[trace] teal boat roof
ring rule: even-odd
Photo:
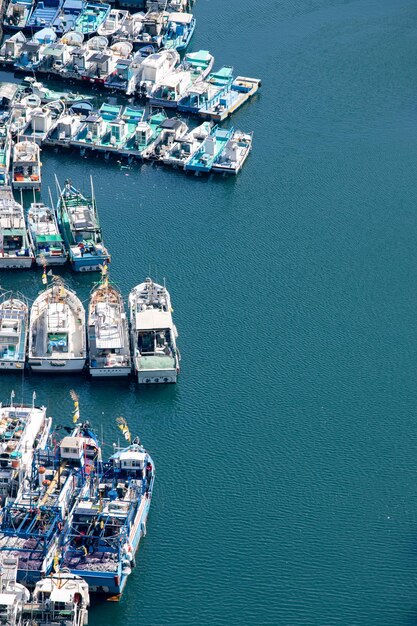
[[[144,112],[144,108],[135,108],[126,106],[124,110],[121,118],[130,123],[134,122],[138,122],[142,120]]]
[[[56,235],[40,235],[36,236],[36,240],[38,243],[57,242],[55,241],[61,242],[62,240],[61,236],[58,234],[54,234]]]
[[[148,121],[150,125],[158,124],[158,125],[163,122],[166,118],[166,115],[163,113],[155,113],[150,117],[149,121]]]
[[[113,105],[105,103],[104,102],[100,108],[100,113],[104,120],[108,120],[117,118],[120,115],[122,107],[117,105]]]
[[[233,76],[233,68],[230,66],[223,66],[221,69],[216,72],[214,72],[210,73],[210,76],[211,82],[224,84],[225,83],[229,81]]]

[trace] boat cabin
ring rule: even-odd
[[[103,135],[106,129],[105,123],[101,115],[96,114],[92,113],[86,118],[84,127],[77,136],[76,141],[82,141],[88,143],[94,143],[98,141]]]
[[[17,59],[21,52],[23,44],[25,44],[27,40],[25,36],[22,32],[18,32],[9,39],[4,42],[1,48],[1,55],[5,60],[9,60]]]
[[[153,132],[151,126],[146,122],[142,121],[137,124],[135,134],[135,144],[138,149],[144,148],[148,145],[152,138]]]
[[[69,350],[69,340],[68,336],[70,331],[69,324],[68,308],[64,302],[51,302],[47,309],[47,354],[49,355],[53,353],[67,353]]]
[[[55,43],[46,47],[43,52],[43,67],[45,70],[50,69],[60,69],[70,61],[71,56],[69,47],[67,45],[60,43]]]
[[[94,52],[88,59],[88,68],[86,68],[85,75],[89,77],[94,78],[100,79],[104,81],[111,71],[114,66],[112,56],[103,52]]]

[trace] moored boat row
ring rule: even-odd
[[[40,202],[32,202],[25,218],[23,206],[15,200],[10,189],[5,187],[0,188],[0,269],[29,268],[35,263],[42,267],[62,265],[69,261],[73,270],[78,272],[99,271],[103,265],[110,262],[110,256],[103,243],[94,194],[92,186],[92,197],[88,199],[71,185],[70,181],[66,181],[63,189],[59,189],[59,198],[56,211],[53,207],[52,199],[49,207]]]
[[[123,298],[118,288],[109,281],[106,267],[101,282],[92,289],[87,316],[83,304],[74,291],[68,288],[59,277],[52,277],[52,284],[44,289],[34,301],[30,309],[23,296],[15,296],[6,292],[0,300],[0,370],[22,369],[26,362],[32,370],[41,373],[80,372],[86,368],[92,377],[126,377],[134,373],[139,384],[164,383],[176,383],[180,367],[180,355],[176,344],[177,330],[173,322],[170,295],[165,286],[157,284],[149,278],[132,290],[129,296],[130,326],[126,313]]]

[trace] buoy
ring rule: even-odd
[[[39,475],[40,474],[44,474],[46,472],[46,468],[44,466],[40,466],[38,470]]]

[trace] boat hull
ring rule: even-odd
[[[0,269],[26,269],[31,267],[33,263],[33,257],[4,257],[0,256]]]
[[[131,373],[131,367],[109,367],[105,368],[95,367],[89,367],[89,372],[92,377],[100,377],[104,378],[113,377],[128,377]]]
[[[61,266],[65,264],[67,260],[68,259],[64,256],[53,256],[49,257],[45,257],[44,259],[36,258],[36,263],[39,267],[43,267],[45,262],[47,266]]]
[[[101,257],[84,257],[81,259],[77,258],[77,259],[71,258],[71,266],[74,271],[78,272],[101,271],[101,266],[105,265],[108,260],[108,256]]]
[[[136,372],[138,384],[142,384],[146,385],[151,384],[161,384],[176,383],[177,381],[178,371],[174,369],[169,370],[167,369],[165,370],[137,370]]]
[[[81,372],[84,368],[86,359],[82,358],[61,360],[48,358],[41,358],[29,357],[28,362],[29,367],[35,372],[50,373],[56,373]]]
[[[25,367],[25,362],[23,361],[14,361],[0,360],[0,370],[12,371],[17,370],[21,370]]]

